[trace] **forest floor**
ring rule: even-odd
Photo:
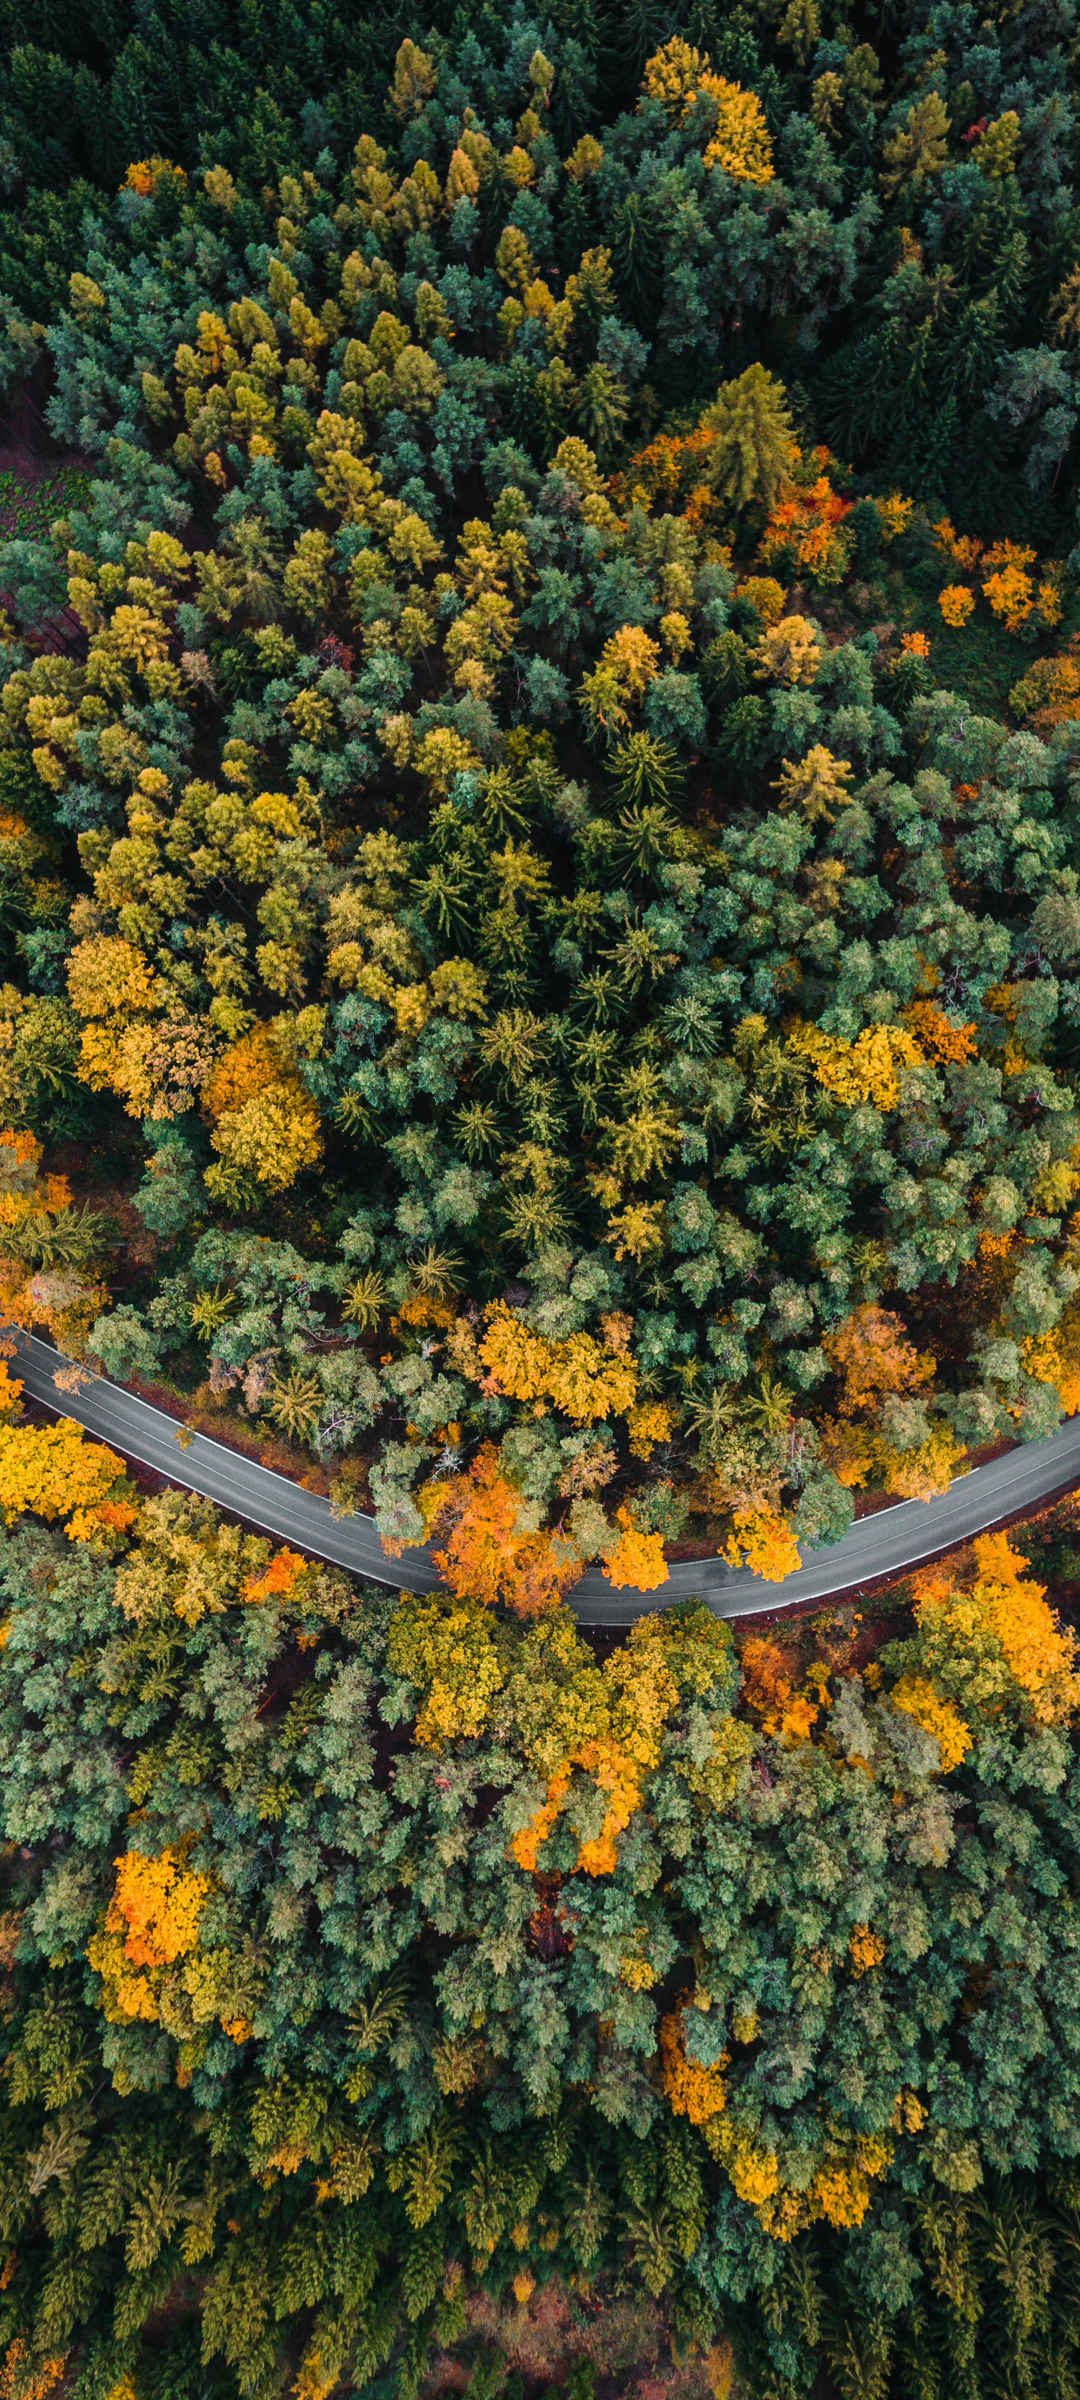
[[[40,409],[29,394],[24,393],[0,420],[0,540],[44,540],[53,522],[86,499],[93,462],[83,454],[64,451],[53,439]],[[44,617],[27,634],[33,648],[66,653],[78,650],[85,641],[85,630],[72,610],[63,606]],[[0,587],[0,609],[8,604],[9,596]]]

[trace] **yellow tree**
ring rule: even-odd
[[[9,1527],[21,1514],[37,1514],[49,1522],[64,1521],[68,1539],[97,1543],[131,1530],[138,1512],[122,1459],[106,1447],[88,1439],[80,1426],[67,1418],[43,1427],[0,1423],[0,1511]]]
[[[271,1027],[259,1026],[230,1045],[215,1065],[204,1091],[204,1108],[212,1124],[211,1141],[225,1164],[273,1190],[286,1189],[304,1169],[314,1165],[322,1153],[319,1113],[294,1067],[287,1060]]]

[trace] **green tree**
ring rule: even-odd
[[[783,385],[759,364],[751,365],[737,378],[722,385],[701,422],[714,436],[708,464],[710,482],[736,515],[752,507],[770,508],[791,465],[794,433]]]

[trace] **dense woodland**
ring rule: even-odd
[[[797,1649],[752,1631],[737,1657],[729,1628],[696,1605],[642,1618],[626,1642],[597,1657],[562,1604],[528,1623],[446,1592],[425,1601],[352,1585],[170,1491],[138,1501],[115,1458],[76,1432],[8,1417],[0,1453],[24,1520],[5,1545],[0,1780],[8,1901],[4,1918],[7,2100],[0,2179],[4,2392],[229,2396],[535,2392],[511,2364],[531,2343],[570,2392],[805,2399],[823,2369],[850,2400],[1074,2394],[1080,2365],[1080,2013],[1074,1896],[1080,1870],[1079,1661],[1021,1550],[1003,1534],[917,1581],[902,1632],[838,1613]],[[1075,1507],[1038,1538],[1055,1576],[1078,1574]],[[658,2358],[639,2382],[619,2310]]]
[[[1075,2400],[1080,2391],[1077,1662],[1069,1532],[991,1535],[878,1614],[739,1642],[702,1607],[662,1610],[670,1554],[720,1555],[776,1581],[881,1497],[929,1497],[989,1447],[1046,1435],[1080,1404],[1080,237],[1073,0],[873,7],[845,0],[435,7],[420,26],[314,3],[0,4],[0,1313],[376,1516],[389,1554],[430,1539],[445,1583],[430,1601],[357,1587],[171,1493],[135,1490],[110,1452],[31,1413],[0,1363],[0,1780],[5,2107],[0,2122],[0,2400],[418,2400],[465,2389],[477,2400]],[[654,1607],[625,1642],[586,1643],[567,1595],[590,1562]]]
[[[894,106],[868,42],[826,43],[813,12],[775,33],[788,93],[734,19],[712,56],[677,35],[646,58],[635,104],[569,142],[581,47],[521,17],[495,63],[481,32],[401,47],[372,131],[261,188],[153,155],[130,164],[119,199],[86,214],[66,298],[43,337],[51,434],[85,465],[67,514],[5,548],[10,627],[2,705],[5,896],[15,968],[0,1019],[0,1098],[18,1147],[2,1280],[7,1309],[120,1376],[172,1382],[316,1453],[344,1505],[371,1502],[389,1542],[439,1536],[451,1573],[527,1610],[546,1606],[595,1557],[616,1582],[658,1587],[665,1546],[688,1539],[781,1576],[806,1542],[842,1532],[859,1490],[927,1495],[979,1444],[1049,1431],[1076,1395],[1078,894],[1073,805],[1080,661],[1074,654],[1069,381],[1080,286],[1064,252],[1068,109],[1060,87],[949,141],[953,115],[1021,93],[1009,44],[1032,41],[1028,12],[1003,18],[993,50],[918,49]],[[1025,495],[1010,522],[957,521],[964,472],[946,445],[921,499],[865,424],[843,461],[818,436],[833,420],[809,362],[843,360],[843,386],[902,421],[883,363],[890,343],[948,418],[944,330],[979,377],[972,319],[994,323],[994,378],[962,392],[987,497]],[[61,1158],[117,1158],[128,1238]],[[1009,256],[1047,339],[1002,358]],[[840,334],[851,308],[882,354],[858,364]]]

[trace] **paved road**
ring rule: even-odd
[[[929,1502],[904,1501],[863,1520],[837,1543],[806,1554],[806,1564],[778,1584],[728,1569],[718,1558],[673,1563],[667,1583],[652,1595],[610,1585],[598,1570],[591,1570],[574,1589],[571,1603],[583,1624],[621,1626],[680,1597],[701,1596],[723,1618],[742,1617],[809,1600],[825,1600],[875,1578],[909,1568],[1080,1481],[1080,1421],[1077,1416],[1047,1440],[1024,1445],[970,1472]],[[397,1588],[426,1592],[440,1581],[427,1548],[409,1549],[397,1560],[388,1560],[371,1517],[335,1517],[327,1500],[201,1433],[187,1434],[177,1420],[107,1379],[85,1375],[76,1391],[57,1390],[54,1371],[71,1367],[51,1345],[20,1332],[13,1367],[34,1399],[79,1422],[124,1455],[220,1504],[252,1525],[350,1571]]]

